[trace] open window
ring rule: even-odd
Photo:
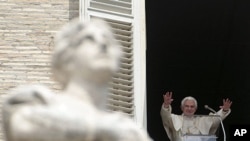
[[[115,74],[112,80],[110,87],[110,96],[108,106],[109,109],[113,111],[121,111],[126,114],[133,118],[137,124],[141,127],[146,128],[146,64],[145,51],[146,53],[145,16],[145,2],[138,0],[80,0],[80,20],[86,20],[90,19],[94,17],[101,18],[105,20],[111,25],[113,30],[115,34],[116,39],[122,44],[124,54],[119,72]]]

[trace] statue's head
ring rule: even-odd
[[[111,78],[112,75],[118,68],[122,52],[121,50],[121,46],[115,38],[111,28],[105,21],[98,19],[92,19],[92,20],[85,22],[77,20],[74,20],[64,27],[58,34],[55,41],[55,47],[54,54],[52,60],[52,66],[55,76],[62,84],[66,85],[72,77],[79,78],[89,79],[92,81],[104,82]]]

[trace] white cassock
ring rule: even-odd
[[[204,116],[186,117],[182,115],[180,115],[172,114],[172,109],[170,105],[169,108],[165,108],[162,104],[161,113],[161,115],[164,128],[168,136],[171,141],[203,141],[207,140],[209,141],[209,139],[201,138],[197,136],[191,136],[187,137],[182,135],[188,134],[197,135],[213,135],[217,132],[216,131],[220,124],[220,119],[222,120],[224,119],[230,114],[231,110],[227,112],[222,112],[224,111],[220,110],[215,114],[220,116],[220,118],[215,116]]]

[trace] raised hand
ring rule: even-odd
[[[224,110],[222,111],[228,111],[230,108],[232,104],[232,101],[227,98],[228,99],[223,99],[223,105],[219,107],[222,109]]]
[[[164,103],[164,107],[167,108],[169,107],[169,104],[170,106],[173,100],[172,97],[172,92],[165,92],[167,93],[163,95]]]

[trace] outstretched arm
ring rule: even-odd
[[[164,101],[161,108],[161,116],[164,128],[170,140],[177,140],[178,136],[177,138],[178,135],[176,131],[177,131],[182,127],[180,126],[174,126],[173,119],[175,119],[175,121],[180,121],[178,116],[174,114],[172,114],[172,111],[171,104],[173,100],[172,96],[172,92],[165,92],[167,93],[163,95],[163,99]],[[177,123],[181,123],[183,122],[179,122]],[[177,124],[180,125],[182,124]]]
[[[228,99],[223,99],[223,104],[224,105],[220,106],[221,110],[219,110],[216,114],[220,116],[221,120],[223,120],[230,114],[231,110],[230,108],[232,104],[232,101],[227,98]],[[212,125],[210,129],[210,134],[215,134],[216,131],[219,126],[221,121],[217,118],[215,118]]]
[[[228,99],[223,99],[223,105],[219,107],[225,112],[228,112],[229,111],[232,104],[232,101],[227,98]]]
[[[223,99],[223,105],[219,107],[222,109],[218,111],[217,114],[218,116],[219,114],[222,120],[224,119],[230,114],[231,110],[230,107],[231,109],[232,101],[227,98],[228,99]]]
[[[173,126],[171,115],[172,110],[171,106],[172,100],[173,102],[172,96],[172,92],[167,92],[167,93],[163,95],[164,102],[163,102],[160,114],[161,114],[162,121],[165,129],[168,130],[174,127]]]
[[[164,108],[168,108],[169,106],[169,104],[170,106],[173,100],[172,97],[172,92],[165,92],[167,93],[163,95],[164,103],[163,102]]]

